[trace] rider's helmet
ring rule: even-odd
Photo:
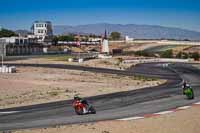
[[[74,100],[80,100],[81,98],[77,95],[75,95],[74,98]]]
[[[185,87],[190,88],[190,85],[188,84],[187,83]]]

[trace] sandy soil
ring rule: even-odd
[[[166,115],[143,119],[139,120],[127,121],[113,121],[101,122],[86,124],[71,125],[65,126],[58,126],[56,127],[39,129],[25,130],[16,131],[15,133],[53,133],[57,132],[62,133],[69,133],[67,132],[74,133],[79,133],[77,132],[86,133],[199,133],[200,129],[200,107],[196,106],[189,109]]]
[[[192,46],[183,50],[186,52],[189,53],[197,52],[200,53],[200,46]]]
[[[140,51],[153,47],[159,46],[162,44],[152,43],[147,43],[149,44],[145,43],[136,43],[130,47],[124,50],[131,51]]]
[[[27,64],[25,63],[34,64],[59,64],[76,65],[90,67],[108,68],[113,69],[118,69],[116,70],[125,69],[130,67],[135,64],[127,64],[119,63],[119,58],[122,58],[124,60],[131,57],[125,56],[115,56],[115,57],[108,59],[95,59],[84,61],[83,63],[73,62],[68,62],[67,58],[66,56],[66,60],[63,59],[58,61],[56,57],[52,57],[46,58],[48,57],[40,58],[32,58],[24,60],[11,61],[7,61],[7,63],[12,63]],[[63,55],[62,59],[64,57]]]
[[[70,70],[54,69],[43,68],[23,67],[17,67],[17,73],[11,74],[0,74],[0,108],[4,108],[35,104],[48,102],[55,101],[64,100],[73,98],[74,95],[78,94],[83,97],[85,97],[116,92],[132,90],[138,89],[151,86],[156,86],[166,81],[161,80],[150,79],[133,77],[121,76],[106,74],[95,73],[79,71]],[[18,63],[61,63],[63,62],[48,61],[45,59],[30,59],[26,60],[15,61]]]
[[[107,68],[112,69],[123,70],[129,68],[134,65],[136,65],[136,63],[129,64],[121,63],[119,61],[120,57],[123,61],[130,58],[130,56],[116,56],[110,59],[98,59],[90,60],[80,65],[92,67],[94,67]]]

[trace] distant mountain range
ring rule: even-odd
[[[127,36],[132,37],[138,39],[173,39],[182,40],[186,39],[193,40],[200,40],[200,32],[199,32],[188,30],[177,28],[166,27],[160,26],[143,25],[129,24],[125,25],[119,24],[112,24],[104,23],[101,23],[97,24],[91,24],[74,26],[62,25],[57,25],[53,27],[54,34],[58,35],[59,34],[77,33],[84,34],[97,34],[99,35],[104,34],[106,28],[109,34],[110,33],[114,31],[120,32],[123,36],[129,35]]]
[[[161,26],[143,25],[129,24],[126,25],[118,24],[98,23],[100,24],[91,24],[74,26],[64,25],[56,25],[53,27],[53,31],[55,35],[59,35],[72,33],[79,34],[90,34],[103,35],[106,29],[108,33],[110,33],[114,31],[120,32],[122,35],[122,36],[126,36],[127,35],[136,39],[167,39],[186,40],[184,39],[193,40],[200,40],[200,32],[189,30],[182,29],[178,28],[165,27]],[[16,34],[26,35],[30,33],[30,31],[24,30],[18,30],[14,32],[18,33]]]

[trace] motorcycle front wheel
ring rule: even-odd
[[[82,108],[76,108],[75,111],[77,115],[83,115],[84,113],[84,112]]]

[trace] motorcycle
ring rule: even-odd
[[[77,115],[93,114],[96,114],[96,110],[95,109],[92,105],[87,103],[87,104],[84,103],[79,100],[74,100],[73,105],[75,111]]]
[[[194,93],[192,87],[188,87],[183,89],[183,94],[187,96],[188,99],[194,99]]]

